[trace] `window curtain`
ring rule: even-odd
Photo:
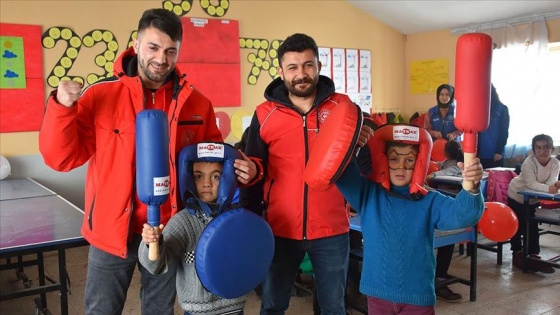
[[[510,117],[510,122],[508,144],[530,144],[533,136],[543,133],[551,135],[553,127],[558,124],[557,119],[553,119],[557,110],[552,107],[553,102],[558,102],[558,98],[550,99],[550,93],[552,89],[551,75],[550,60],[548,53],[548,32],[544,16],[537,16],[525,25],[514,25],[507,23],[497,28],[491,28],[483,31],[492,37],[494,45],[491,74],[492,82],[496,88],[501,101],[508,106]]]

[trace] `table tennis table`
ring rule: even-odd
[[[85,213],[56,193],[29,178],[20,179],[7,179],[0,181],[0,259],[6,259],[6,263],[0,265],[0,270],[16,270],[16,274],[24,283],[25,289],[14,291],[0,292],[0,301],[35,295],[40,295],[35,299],[36,309],[36,314],[51,314],[47,306],[46,292],[60,291],[60,298],[61,314],[68,315],[68,280],[66,266],[66,249],[76,247],[89,245],[81,236],[80,229]],[[43,254],[50,251],[58,251],[58,261],[59,279],[55,280],[45,275]],[[33,285],[27,280],[22,267],[37,266],[39,285]],[[24,255],[37,258],[29,260],[24,259]],[[17,262],[12,262],[11,258],[17,258]]]

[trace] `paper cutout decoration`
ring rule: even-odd
[[[36,131],[40,129],[44,110],[44,87],[42,75],[43,66],[42,61],[41,32],[41,26],[0,23],[1,74],[2,78],[0,85],[0,133],[13,132]]]
[[[1,54],[0,63],[2,71],[2,74],[0,78],[0,88],[9,89],[25,89],[26,87],[25,61],[24,54],[23,39],[22,37],[0,36],[0,40]]]
[[[218,127],[222,135],[223,139],[226,139],[229,135],[231,131],[231,124],[229,115],[226,112],[220,111],[216,112],[215,113]]]
[[[247,83],[250,85],[256,85],[261,74],[267,74],[274,80],[278,75],[277,69],[279,65],[277,57],[277,51],[282,41],[282,40],[270,40],[259,38],[251,38],[241,37],[239,40],[239,49],[248,49],[253,50],[248,54],[246,59],[250,66],[250,69],[247,78]]]
[[[252,117],[252,114],[244,110],[238,110],[232,114],[231,118],[232,134],[239,140],[241,140],[244,130],[250,125],[250,121]],[[247,124],[247,120],[249,120],[249,124]]]
[[[180,50],[177,65],[182,72],[187,74],[187,80],[212,101],[213,107],[236,107],[241,106],[241,77],[238,21],[221,19],[191,18],[181,18],[183,26],[183,37],[182,46]]]

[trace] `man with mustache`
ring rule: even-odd
[[[114,64],[113,76],[90,85],[81,93],[81,83],[70,81],[61,81],[57,89],[49,97],[39,139],[39,147],[46,164],[58,171],[68,171],[88,163],[85,197],[85,214],[81,232],[85,239],[90,243],[85,294],[85,314],[122,314],[129,286],[136,266],[141,272],[141,292],[142,314],[174,315],[176,266],[169,265],[170,271],[160,275],[152,275],[138,262],[138,252],[143,224],[147,222],[147,207],[137,197],[135,183],[135,116],[144,109],[159,109],[167,113],[169,124],[169,140],[170,191],[168,200],[160,207],[162,224],[166,224],[171,216],[183,208],[177,184],[177,160],[181,149],[190,144],[204,141],[223,142],[222,136],[216,124],[216,118],[210,101],[193,87],[176,67],[182,36],[181,20],[173,12],[163,9],[151,9],[144,12],[138,24],[138,34],[132,46],[121,54]],[[243,159],[235,160],[236,173],[241,184],[246,184],[256,177],[257,171],[255,163],[243,155]]]
[[[304,181],[304,172],[309,153],[321,128],[332,109],[343,102],[352,103],[347,95],[336,93],[334,83],[330,78],[320,75],[321,64],[318,59],[318,48],[312,37],[297,33],[288,37],[278,48],[279,76],[269,84],[264,93],[266,101],[257,107],[250,125],[245,153],[249,156],[261,159],[263,170],[263,179],[252,186],[241,190],[241,205],[264,216],[275,234],[275,252],[272,264],[262,284],[262,295],[261,314],[284,314],[288,308],[293,284],[304,256],[308,252],[313,267],[318,301],[322,314],[346,314],[344,300],[349,254],[349,221],[344,198],[334,185],[326,191],[319,191],[309,188]],[[363,127],[359,146],[365,145],[372,131],[369,127]]]

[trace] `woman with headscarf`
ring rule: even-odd
[[[461,131],[457,130],[454,124],[455,103],[454,98],[454,87],[448,84],[442,84],[437,89],[436,100],[437,98],[437,105],[429,109],[424,124],[424,128],[427,130],[434,140],[442,138],[446,140],[453,140],[460,141]]]

